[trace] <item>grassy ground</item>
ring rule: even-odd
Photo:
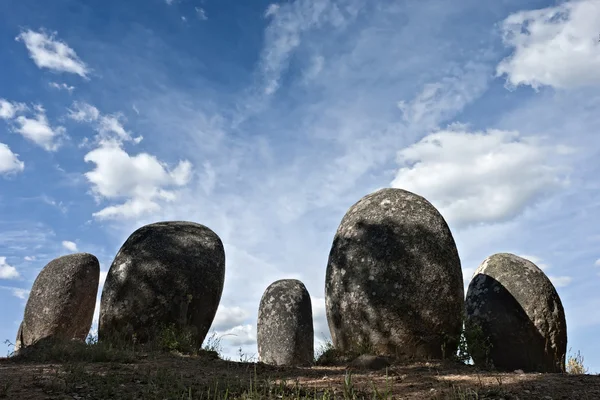
[[[481,370],[459,362],[441,361],[415,362],[396,362],[387,368],[375,371],[355,369],[347,365],[302,367],[277,367],[249,361],[241,354],[242,362],[219,359],[219,343],[213,339],[205,349],[183,354],[178,348],[183,344],[179,341],[165,340],[154,346],[110,346],[92,341],[85,343],[50,344],[14,357],[0,359],[0,398],[19,399],[272,399],[542,399],[600,399],[600,376],[580,374],[541,374],[501,373]]]

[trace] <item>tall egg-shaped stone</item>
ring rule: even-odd
[[[564,372],[567,346],[567,332],[565,314],[559,295],[551,282],[541,269],[530,261],[510,253],[497,253],[485,259],[475,272],[468,288],[465,304],[466,310],[466,319],[465,323],[467,344],[475,365],[492,366],[501,370],[516,370],[544,372]]]
[[[265,291],[260,302],[257,324],[257,339],[259,360],[267,364],[278,365],[291,365],[306,366],[312,364],[314,356],[314,336],[311,301],[308,291],[303,283],[295,279],[284,279],[272,283]]]
[[[134,334],[138,342],[143,343],[156,338],[165,327],[172,326],[191,334],[197,345],[201,345],[212,323],[219,304],[224,284],[225,268],[225,256],[222,242],[215,232],[200,224],[182,221],[168,221],[146,225],[133,232],[121,247],[108,272],[101,298],[99,333],[99,340],[131,340]]]
[[[341,351],[368,351],[376,354],[428,358],[439,358],[455,354],[462,326],[464,292],[460,260],[452,234],[443,217],[425,198],[401,189],[382,189],[364,197],[350,208],[343,218],[334,238],[327,265],[325,294],[327,318],[334,346]]]
[[[54,259],[41,270],[33,284],[24,312],[24,317],[18,333],[18,347],[25,347],[30,346],[42,339],[72,340],[71,339],[85,340],[91,327],[98,289],[100,268],[98,259],[93,254],[83,253],[76,253]]]

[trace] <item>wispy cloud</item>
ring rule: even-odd
[[[0,257],[0,279],[15,279],[20,277],[20,275],[16,268],[14,266],[10,265],[6,262],[7,257]]]
[[[202,20],[208,20],[208,18],[204,9],[200,7],[195,7],[196,14],[199,19]]]
[[[402,101],[398,102],[398,107],[402,112],[404,121],[411,127],[418,127],[422,130],[431,130],[437,128],[438,123],[454,116],[456,112],[477,98],[488,88],[488,84],[491,77],[491,68],[487,65],[482,63],[469,62],[462,68],[455,68],[449,71],[449,74],[438,81],[425,84],[422,90],[410,102]]]
[[[98,134],[95,139],[97,144],[106,141],[116,141],[120,143],[127,141],[131,141],[137,144],[144,138],[142,136],[132,137],[130,132],[125,129],[124,125],[124,117],[118,113],[110,115],[103,114],[94,106],[87,103],[75,101],[68,110],[68,117],[73,120],[79,122],[92,123]]]
[[[265,11],[264,16],[266,18],[270,17],[275,15],[279,9],[280,6],[278,4],[274,3],[273,3],[269,5]]]
[[[572,282],[573,278],[569,276],[554,276],[550,275],[548,277],[555,287],[559,287],[560,288],[568,286],[571,282]]]
[[[19,41],[23,41],[29,52],[30,56],[39,68],[46,68],[58,72],[64,72],[76,74],[86,79],[90,71],[89,67],[84,62],[80,60],[75,51],[64,42],[56,39],[56,33],[50,33],[43,31],[36,32],[32,30],[27,30],[20,33],[15,40]]]
[[[509,86],[529,85],[536,89],[545,85],[563,89],[600,84],[600,51],[598,23],[600,16],[600,3],[596,0],[563,1],[557,6],[535,10],[519,12],[511,15],[503,21],[501,26],[504,36],[504,42],[514,50],[513,54],[501,62],[497,68],[497,76],[505,75]]]
[[[12,295],[20,299],[25,300],[28,298],[30,291],[25,289],[15,287],[1,286],[0,287],[1,289],[8,290],[10,291]]]
[[[65,83],[50,82],[49,85],[51,87],[58,90],[65,90],[70,93],[72,93],[75,88],[74,86],[70,86]]]

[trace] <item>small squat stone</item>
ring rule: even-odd
[[[307,366],[313,364],[314,352],[314,336],[311,301],[308,291],[303,283],[294,279],[285,279],[274,282],[265,290],[260,303],[257,324],[257,339],[259,360],[267,364],[293,366]]]

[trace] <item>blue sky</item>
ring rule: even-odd
[[[237,349],[256,355],[256,318],[260,297],[271,281],[294,277],[304,281],[312,297],[317,347],[328,334],[324,310],[324,275],[333,235],[345,211],[361,197],[381,187],[400,187],[427,197],[446,218],[456,239],[467,285],[473,271],[489,254],[508,251],[528,258],[546,271],[558,290],[566,310],[570,348],[581,351],[591,372],[600,372],[600,304],[599,157],[600,99],[600,1],[588,0],[562,2],[509,0],[497,1],[438,1],[297,0],[284,2],[219,0],[54,1],[8,0],[0,2],[0,296],[0,339],[14,339],[30,287],[40,269],[54,257],[77,251],[94,253],[101,261],[102,281],[115,253],[129,234],[146,222],[180,219],[204,223],[220,235],[226,247],[227,268],[224,292],[213,328],[222,335],[226,354],[234,357]]]

